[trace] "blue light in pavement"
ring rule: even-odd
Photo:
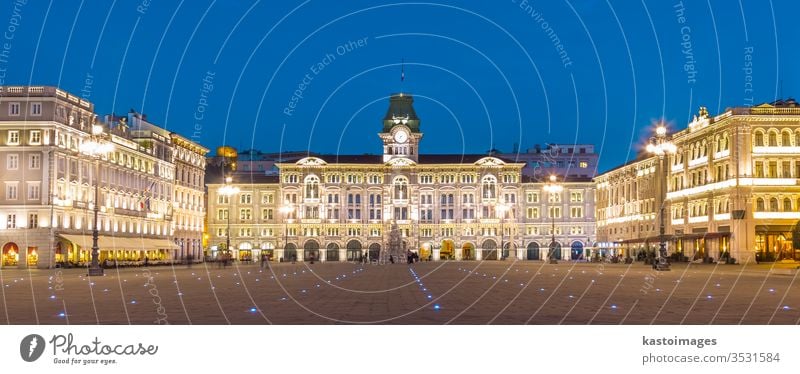
[[[423,288],[422,291],[427,291],[427,289],[425,288]]]
[[[434,310],[440,310],[441,308],[439,304],[435,304],[434,306]]]
[[[429,299],[432,299],[432,295],[427,295],[428,300]]]
[[[63,318],[64,316],[65,318],[65,314],[66,313],[62,312],[58,314],[58,316]]]
[[[50,299],[54,299],[57,297],[55,295],[51,295],[50,298]]]
[[[782,309],[787,310],[791,309],[790,308],[788,305],[784,305],[782,308]]]
[[[770,288],[769,291],[770,293],[774,293],[776,291],[772,288]]]
[[[133,304],[136,304],[136,300],[133,300],[129,303]]]
[[[251,309],[250,307],[250,312],[253,313],[257,312],[257,308],[253,307]]]
[[[617,305],[613,304],[611,305],[611,309],[617,309]]]
[[[707,295],[707,299],[712,299],[713,298],[712,295]]]

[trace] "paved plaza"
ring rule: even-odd
[[[655,272],[647,265],[572,263],[548,264],[536,261],[449,261],[428,263],[380,265],[345,263],[321,263],[273,264],[262,270],[258,264],[237,264],[222,268],[213,263],[171,267],[131,268],[106,270],[106,276],[89,279],[82,269],[23,270],[7,269],[0,271],[2,285],[0,323],[21,324],[333,324],[621,324],[797,324],[800,320],[800,281],[788,266],[779,264],[737,265],[677,264],[668,272]]]

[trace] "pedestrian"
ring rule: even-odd
[[[393,255],[392,256],[391,254],[389,259],[391,264],[394,264],[394,260]]]
[[[310,264],[314,264],[314,254],[310,254],[309,258],[310,260]]]
[[[266,255],[265,254],[261,254],[260,261],[260,267],[263,269],[265,266],[266,259]]]
[[[191,269],[193,261],[193,257],[190,253],[187,257],[187,265],[189,269]]]
[[[144,261],[144,266],[147,267],[149,263],[149,259],[146,255]]]
[[[296,263],[296,257],[297,257],[296,255],[292,255],[291,259],[291,263],[294,264]]]

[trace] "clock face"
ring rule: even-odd
[[[396,132],[394,136],[395,141],[399,143],[403,143],[408,139],[408,135],[405,131],[401,130],[400,130]]]

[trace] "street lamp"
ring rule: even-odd
[[[93,211],[94,217],[92,235],[92,243],[91,262],[88,271],[89,276],[101,276],[105,273],[103,269],[99,264],[99,249],[98,245],[99,231],[98,217],[99,209],[99,177],[100,171],[99,161],[101,157],[106,155],[113,151],[114,147],[112,143],[103,140],[103,127],[96,124],[92,126],[90,140],[82,143],[80,147],[81,152],[95,159],[95,191]]]
[[[226,241],[226,246],[225,250],[229,252],[230,250],[230,222],[232,202],[232,197],[240,192],[240,189],[236,186],[231,185],[232,179],[231,177],[225,177],[225,185],[218,190],[219,194],[228,197],[228,204],[229,208],[227,216]]]
[[[666,154],[674,154],[676,151],[676,147],[672,142],[667,139],[667,128],[663,125],[656,126],[656,136],[651,137],[650,141],[646,147],[646,151],[651,154],[658,156],[661,175],[656,176],[661,178],[659,192],[659,196],[662,200],[660,206],[659,219],[660,217],[659,230],[659,250],[657,262],[653,265],[657,271],[670,271],[670,265],[667,261],[666,245],[664,236],[665,234],[664,209],[665,202],[664,200],[666,195],[665,190],[667,175],[666,165],[664,165],[664,159]]]
[[[288,242],[288,218],[291,213],[296,209],[292,206],[287,204],[279,208],[280,213],[284,216],[284,232],[283,255],[283,259],[290,260],[286,256],[286,246]]]
[[[551,218],[551,242],[548,256],[550,264],[557,264],[556,253],[555,226],[555,209],[551,205],[550,209],[549,214]],[[550,194],[550,201],[556,201],[552,196],[554,196],[562,192],[563,187],[557,183],[557,177],[554,175],[549,175],[549,182],[544,186],[544,190]]]
[[[499,259],[504,259],[504,225],[506,214],[511,208],[507,205],[502,203],[494,207],[499,217],[501,225],[501,235],[500,246]]]

